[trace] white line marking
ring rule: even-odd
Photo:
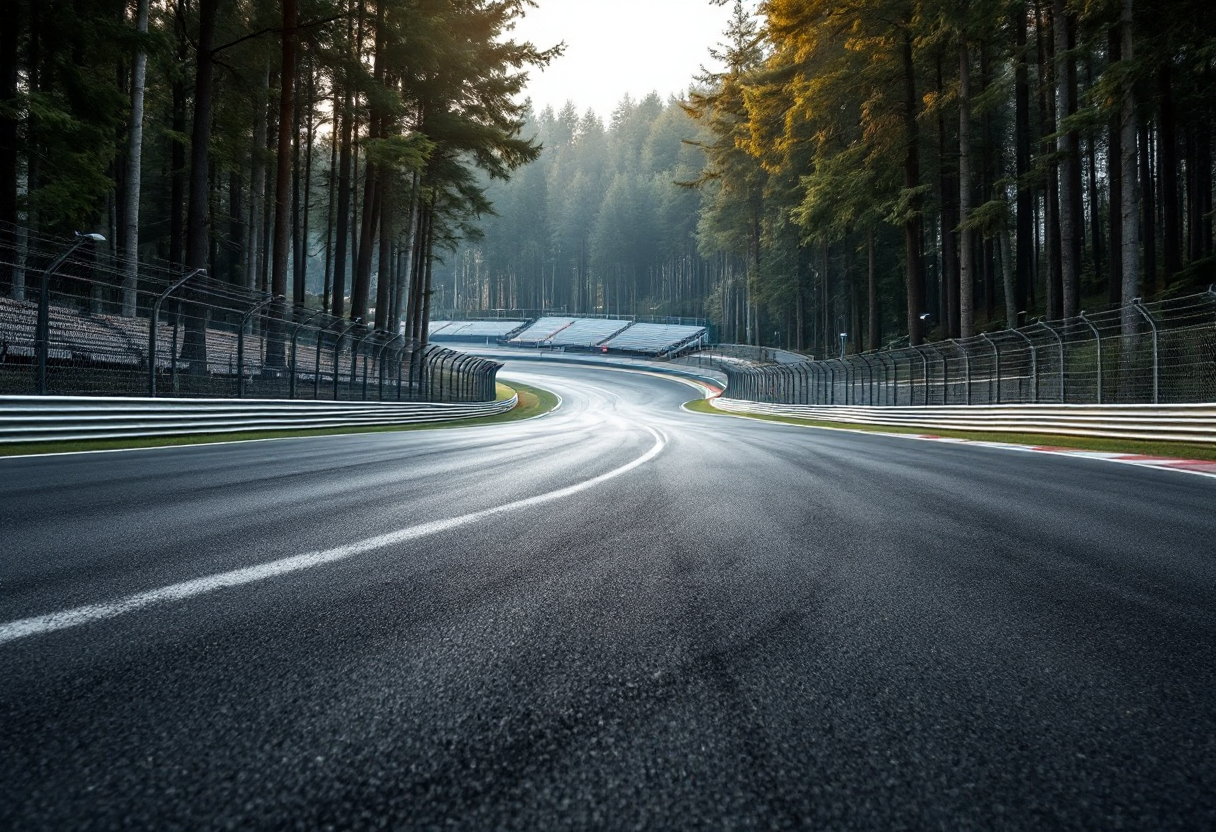
[[[370,551],[399,544],[475,523],[492,517],[558,500],[588,490],[631,471],[656,458],[667,445],[667,437],[659,430],[643,426],[655,439],[655,444],[643,455],[623,466],[585,481],[553,491],[461,516],[429,522],[326,550],[313,552],[199,578],[136,594],[105,603],[94,604],[0,624],[0,644],[24,638],[112,618],[152,606],[189,598],[229,587],[239,586],[349,559]]]

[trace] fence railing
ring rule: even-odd
[[[0,394],[288,399],[371,401],[482,402],[495,400],[498,363],[429,344],[406,341],[403,336],[333,317],[317,309],[289,306],[284,299],[212,279],[203,271],[185,273],[141,262],[134,281],[124,280],[124,264],[107,257],[87,237],[61,246],[58,255],[51,247],[56,241],[26,238],[19,252],[0,250],[0,266],[7,274],[6,297],[0,298]]]
[[[1059,321],[1039,321],[1025,327],[912,347],[857,354],[835,359],[789,363],[756,363],[708,358],[729,377],[725,398],[782,404],[865,406],[933,406],[1011,404],[1151,404],[1216,402],[1216,289],[1204,293],[1147,304],[1136,301],[1120,309]]]

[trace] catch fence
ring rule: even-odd
[[[287,300],[214,279],[202,271],[184,272],[140,262],[135,281],[124,281],[123,264],[112,259],[87,237],[71,243],[27,236],[20,249],[0,249],[0,268],[5,269],[7,297],[0,298],[0,394],[17,395],[153,396],[166,397],[292,399],[360,401],[486,402],[495,400],[498,363],[429,344],[423,344],[315,309],[288,306]]]
[[[1136,301],[1122,308],[1060,321],[1039,321],[1021,328],[981,334],[977,336],[816,361],[758,364],[709,357],[729,378],[725,398],[767,403],[862,406],[930,406],[1023,404],[1159,404],[1216,402],[1216,289],[1203,293],[1151,303]]]

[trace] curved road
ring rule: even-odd
[[[695,392],[669,378],[522,362],[504,374],[559,391],[564,407],[546,418],[503,426],[0,461],[0,829],[40,829],[1199,829],[1216,827],[1216,479],[1087,460],[758,423],[679,410]]]

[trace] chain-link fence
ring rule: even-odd
[[[895,406],[1039,403],[1086,404],[1159,404],[1216,402],[1216,289],[1204,293],[1147,304],[1136,301],[1120,309],[1061,321],[1040,321],[1025,327],[912,347],[857,354],[838,359],[784,363],[750,364],[731,359],[729,352],[706,359],[728,375],[727,398],[790,404]]]
[[[28,235],[17,248],[0,249],[0,278],[7,297],[0,298],[0,394],[22,394],[462,402],[493,401],[499,363],[431,345],[424,345],[313,309],[287,306],[286,300],[211,279],[205,272],[183,272],[141,262],[133,274],[86,235],[70,243]]]

